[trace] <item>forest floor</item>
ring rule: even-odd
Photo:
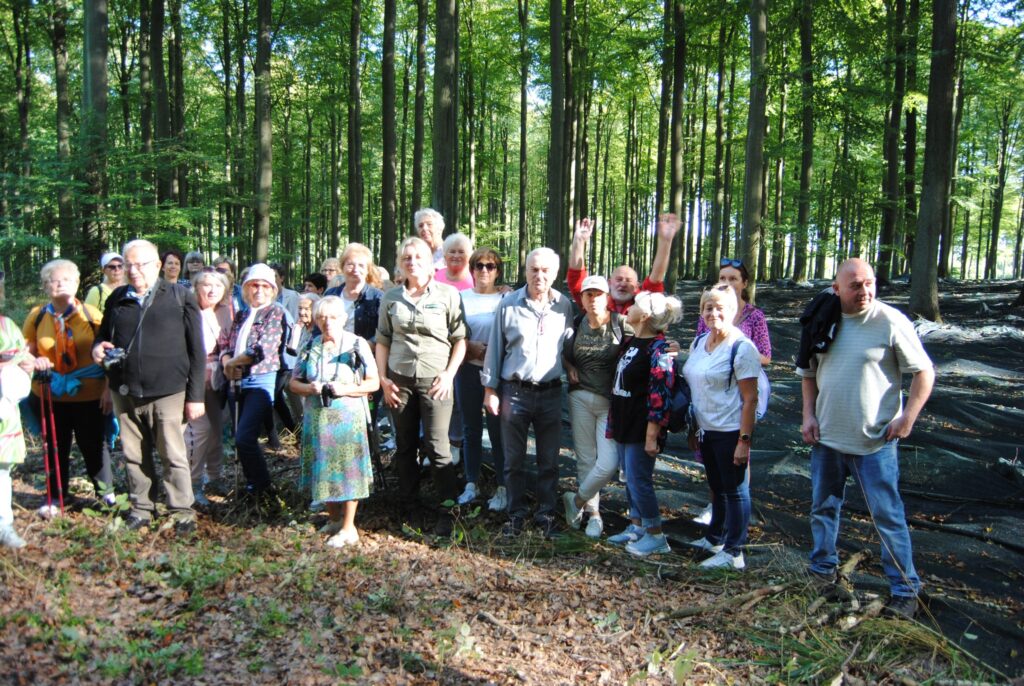
[[[799,384],[790,367],[799,333],[796,318],[814,288],[761,287],[758,304],[768,313],[774,348],[770,413],[758,427],[752,474],[754,512],[745,573],[700,571],[683,541],[701,535],[690,519],[707,501],[702,473],[674,436],[657,470],[659,496],[674,552],[649,561],[634,560],[620,549],[568,530],[551,542],[531,532],[509,543],[500,538],[501,518],[475,506],[460,514],[454,540],[438,541],[394,517],[393,486],[360,506],[361,545],[337,550],[325,548],[317,531],[323,516],[309,512],[293,486],[299,469],[294,439],[267,456],[290,509],[267,524],[224,498],[200,515],[197,535],[178,539],[168,525],[145,534],[123,531],[113,510],[79,511],[47,523],[33,513],[45,500],[44,477],[37,445],[14,477],[16,524],[30,545],[21,551],[0,550],[0,683],[80,683],[373,683],[562,684],[607,683],[1024,683],[1024,547],[1019,534],[1024,518],[1024,473],[1018,459],[1024,430],[1024,311],[1008,309],[1021,283],[944,286],[941,305],[947,324],[923,337],[938,370],[937,389],[910,438],[901,446],[901,481],[927,604],[914,623],[879,615],[887,587],[878,562],[878,539],[852,481],[840,540],[854,593],[821,599],[802,571],[809,546],[807,449],[799,442]],[[621,527],[622,491],[612,486],[603,501],[606,534]],[[568,426],[565,421],[562,488],[575,485]],[[906,304],[907,288],[899,283],[879,296],[898,306]],[[698,284],[679,285],[688,313],[694,311]],[[74,487],[89,488],[79,472]]]

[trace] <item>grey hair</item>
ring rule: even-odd
[[[77,265],[73,261],[61,258],[50,261],[44,264],[40,271],[40,279],[42,284],[46,285],[55,271],[64,270],[71,272],[73,274],[76,281],[80,281],[80,272]]]
[[[642,291],[635,296],[633,307],[637,307],[641,312],[649,317],[648,324],[652,329],[658,332],[663,332],[672,324],[678,322],[682,318],[683,310],[682,302],[674,296],[667,296],[659,292]]]
[[[347,321],[347,314],[344,303],[341,297],[334,295],[330,295],[319,299],[315,306],[313,315],[315,322],[326,309],[330,309],[337,308],[341,316],[340,318],[343,324]]]
[[[211,280],[215,280],[221,283],[224,287],[224,291],[221,300],[218,304],[230,298],[232,293],[232,288],[230,280],[226,274],[215,271],[201,271],[195,277],[193,281],[193,289],[197,288],[206,281]]]
[[[205,265],[205,259],[203,253],[200,251],[190,251],[185,256],[184,263],[187,263],[191,261],[198,260]]]
[[[439,236],[443,232],[445,225],[445,221],[440,212],[432,208],[421,208],[414,213],[413,222],[414,227],[417,227],[421,220],[427,217],[431,217],[434,221],[435,230]]]
[[[532,260],[544,260],[553,263],[554,268],[557,272],[560,266],[560,257],[554,250],[548,247],[540,247],[534,249],[527,255],[526,264],[528,264]]]
[[[315,293],[304,292],[299,294],[299,301],[305,300],[309,301],[315,306],[321,298],[321,296]]]
[[[121,254],[125,256],[131,251],[140,248],[142,248],[150,250],[159,257],[160,252],[156,245],[150,241],[145,239],[134,239],[124,244]]]
[[[443,242],[443,252],[446,253],[458,244],[462,244],[464,246],[467,253],[471,253],[473,249],[473,244],[471,238],[460,232],[456,232],[449,235]]]

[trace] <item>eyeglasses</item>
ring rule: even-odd
[[[275,288],[271,284],[264,282],[254,281],[247,284],[246,283],[247,287],[254,289],[259,289],[272,290]]]
[[[142,262],[126,262],[125,267],[129,270],[135,269],[140,270],[152,263],[157,262],[159,258],[155,258]]]
[[[738,269],[743,267],[743,263],[742,260],[727,258],[722,258],[720,261],[720,267],[730,266]]]
[[[109,264],[103,268],[113,271],[119,271],[124,269],[124,265],[121,263],[114,264]]]
[[[495,263],[476,263],[473,268],[476,270],[495,271],[499,266]]]

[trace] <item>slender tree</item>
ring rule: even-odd
[[[434,115],[432,189],[431,204],[446,220],[446,234],[458,230],[458,201],[456,191],[458,187],[458,167],[456,157],[458,146],[458,46],[459,8],[458,0],[436,0],[436,27],[433,111]]]
[[[383,162],[381,196],[382,205],[380,241],[381,247],[379,252],[381,263],[389,268],[395,261],[395,255],[397,228],[397,200],[396,196],[397,152],[395,102],[395,62],[396,0],[384,0],[384,31],[382,73],[382,142]]]
[[[105,240],[102,222],[102,210],[105,193],[107,146],[107,103],[108,12],[106,0],[86,0],[84,8],[85,26],[85,61],[81,123],[81,146],[83,161],[83,179],[86,185],[86,194],[82,207],[82,228],[80,249],[69,253],[79,257],[83,264],[95,264],[104,250]]]
[[[765,67],[767,52],[767,0],[751,0],[750,19],[751,34],[750,101],[748,113],[742,235],[742,251],[744,263],[751,274],[756,274],[763,229],[763,217],[762,213],[763,193],[762,176],[764,168],[764,143],[766,132],[766,122],[765,118],[767,85]],[[752,282],[749,288],[750,298],[753,303],[756,293],[756,283]]]
[[[255,229],[252,254],[255,261],[266,261],[269,251],[270,223],[270,212],[273,170],[272,165],[272,132],[270,88],[271,84],[271,22],[272,0],[257,0],[257,45],[255,69],[255,111],[258,130],[257,139],[257,191],[254,216]]]
[[[565,136],[564,124],[565,112],[565,89],[562,0],[549,0],[549,29],[551,84],[549,144],[547,166],[547,199],[545,244],[560,252],[565,210],[564,181],[563,175]]]
[[[794,255],[793,279],[800,281],[806,277],[806,264],[808,237],[810,229],[811,188],[813,181],[814,139],[814,114],[813,9],[813,0],[800,0],[799,9],[799,28],[801,51],[801,150],[800,183],[798,199],[796,244]],[[826,240],[819,240],[817,248],[819,255],[823,256],[827,249]],[[827,239],[827,228],[822,228],[822,237]]]

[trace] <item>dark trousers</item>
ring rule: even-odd
[[[272,411],[272,399],[266,390],[258,388],[245,388],[240,391],[238,399],[238,421],[235,438],[237,454],[246,479],[247,489],[256,494],[270,487],[271,479],[262,450],[258,441],[260,429]]]
[[[706,539],[714,545],[723,544],[725,551],[735,555],[741,552],[747,538],[751,508],[747,465],[739,466],[734,464],[734,455],[740,431],[719,432],[705,431],[700,445],[709,486],[713,496],[712,505],[712,519],[707,530]]]
[[[389,378],[398,385],[399,393],[399,406],[391,409],[396,433],[396,450],[393,460],[397,467],[399,479],[399,496],[403,504],[410,505],[415,501],[419,488],[420,468],[417,462],[417,457],[420,446],[420,427],[422,422],[423,431],[422,446],[430,462],[434,485],[441,502],[454,499],[458,496],[456,470],[452,462],[448,434],[454,403],[452,396],[444,400],[432,399],[428,392],[435,378],[420,378],[404,376],[389,370]]]
[[[554,516],[557,497],[558,466],[561,432],[561,388],[557,386],[541,390],[502,382],[500,397],[501,434],[505,457],[505,482],[508,498],[508,513],[510,517],[525,519],[529,510],[526,499],[526,488],[533,483],[537,505],[535,520]],[[526,466],[528,430],[532,424],[536,440],[537,466],[536,478],[532,477]]]
[[[102,493],[104,486],[108,489],[113,487],[113,478],[109,454],[103,450],[104,435],[106,420],[97,401],[53,402],[53,408],[60,477],[60,483],[51,460],[50,467],[50,491],[55,497],[59,491],[65,496],[69,495],[70,471],[70,452],[73,438],[77,443],[84,459],[87,473],[98,494]],[[44,419],[39,398],[33,394],[30,401],[43,422]]]

